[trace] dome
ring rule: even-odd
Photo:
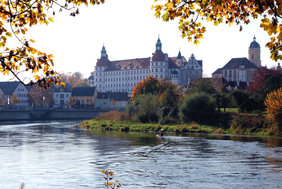
[[[89,76],[88,80],[94,80],[94,76],[92,75],[90,76]]]
[[[253,42],[252,41],[249,48],[260,48],[260,46],[258,42],[256,42],[256,38],[254,35]]]
[[[156,45],[157,46],[161,46],[162,44],[159,38],[158,39]]]
[[[104,46],[103,47],[101,51],[101,53],[106,53],[106,50]]]

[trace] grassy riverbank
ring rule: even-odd
[[[124,122],[118,122],[106,120],[91,119],[93,120],[86,120],[79,124],[79,127],[85,129],[91,129],[112,130],[128,132],[131,131],[154,132],[159,132],[162,128],[164,132],[185,133],[195,133],[218,134],[233,134],[246,135],[269,136],[274,136],[273,132],[263,128],[259,129],[255,129],[251,128],[247,129],[236,129],[236,130],[228,128],[226,129],[214,126],[203,125],[195,123],[175,125],[176,124],[166,124],[162,125],[157,123],[148,123]]]
[[[96,119],[92,119],[94,120],[86,120],[82,122],[79,126],[80,128],[89,129],[97,129],[108,130],[129,131],[160,131],[162,128],[164,132],[174,132],[181,133],[185,132],[202,133],[214,133],[221,132],[218,127],[209,126],[201,125],[195,123],[176,125],[168,124],[162,125],[155,123],[143,123],[121,122],[114,122],[107,120],[103,121],[99,121]]]

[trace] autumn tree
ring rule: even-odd
[[[75,105],[75,100],[71,97],[69,97],[67,104],[68,106],[72,106]]]
[[[0,95],[0,105],[4,105],[6,102]]]
[[[245,89],[247,89],[249,93],[253,94],[254,93],[259,93],[261,92],[266,81],[267,76],[275,75],[279,75],[281,73],[277,70],[273,69],[269,69],[266,67],[261,67],[260,69],[254,72],[252,77],[253,81],[253,82],[249,83],[251,84]]]
[[[115,108],[113,107],[118,103],[113,99],[111,99],[110,105],[114,106],[112,107]]]
[[[11,104],[13,105],[18,104],[22,101],[18,98],[17,99],[17,95],[14,93],[11,98]]]
[[[251,19],[255,19],[262,18],[260,26],[262,28],[267,32],[270,37],[270,41],[266,45],[269,49],[271,53],[271,59],[275,60],[282,59],[281,51],[282,39],[282,24],[280,20],[282,17],[282,2],[275,0],[199,0],[155,0],[155,5],[151,5],[155,12],[155,16],[166,22],[175,19],[179,19],[179,29],[182,34],[182,38],[187,38],[190,43],[191,40],[195,44],[199,44],[199,39],[203,38],[203,34],[207,31],[203,24],[204,21],[213,22],[215,26],[224,23],[231,25],[235,23],[235,24],[239,25],[239,29],[241,32],[243,24],[249,24]]]
[[[0,41],[0,48],[2,48],[0,55],[0,72],[5,75],[10,73],[24,85],[32,85],[36,83],[39,87],[48,88],[52,83],[64,85],[56,71],[53,70],[54,63],[52,54],[48,54],[37,49],[31,44],[35,42],[33,39],[28,39],[25,37],[30,27],[40,24],[47,25],[54,20],[50,15],[53,11],[53,15],[55,15],[54,7],[60,7],[60,12],[64,9],[70,11],[70,16],[76,16],[79,12],[78,6],[83,4],[87,6],[90,4],[92,5],[104,3],[104,0],[68,0],[63,4],[56,0],[2,0],[0,6],[0,32],[1,36]],[[27,81],[25,81],[18,75],[22,72],[30,72],[34,77]],[[8,43],[13,36],[17,39],[18,43],[17,47],[13,47],[10,43]]]
[[[53,96],[53,90],[50,88],[49,88],[45,90],[42,88],[38,86],[33,86],[31,90],[29,92],[30,102],[28,103],[33,104],[37,104],[38,106],[49,105],[53,105],[55,102]]]
[[[276,124],[279,131],[280,132],[282,132],[282,88],[279,89],[268,94],[266,100],[265,98],[265,103],[267,114],[267,118]]]
[[[132,94],[131,98],[133,102],[137,96],[141,94],[158,94],[159,92],[159,80],[154,77],[150,75],[145,79],[144,79],[135,86],[134,85]]]
[[[88,81],[87,78],[83,78],[83,75],[79,72],[77,72],[73,73],[69,72],[67,73],[62,73],[59,75],[61,79],[64,83],[68,83],[69,84],[73,87],[91,87],[88,85]]]

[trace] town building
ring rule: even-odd
[[[119,110],[124,110],[128,101],[130,100],[130,97],[128,97],[128,92],[113,92],[107,91],[109,92],[98,92],[97,99],[95,99],[95,106],[94,104],[95,109],[106,110],[116,109]]]
[[[74,87],[72,90],[71,98],[69,100],[68,106],[72,106],[76,108],[94,108],[95,100],[97,97],[97,91],[96,87]]]
[[[102,47],[101,56],[97,61],[96,65],[94,68],[94,72],[92,72],[93,77],[90,75],[88,82],[89,83],[97,88],[98,92],[105,92],[109,91],[114,92],[127,92],[131,93],[135,85],[143,79],[148,77],[150,75],[158,79],[168,78],[175,84],[181,85],[186,83],[190,80],[197,78],[201,78],[203,70],[203,65],[201,60],[196,60],[195,56],[192,54],[188,61],[182,56],[180,50],[177,57],[169,57],[168,54],[162,52],[162,44],[160,38],[158,38],[155,51],[151,57],[143,58],[138,58],[125,60],[111,61],[108,59],[108,55],[106,51],[105,46]],[[94,85],[91,84],[94,79]]]
[[[215,72],[211,73],[213,78],[218,77],[222,77],[228,82],[232,82],[232,85],[238,85],[237,87],[241,87],[239,85],[249,85],[249,82],[253,82],[252,75],[253,77],[253,73],[261,67],[260,52],[261,52],[259,43],[256,41],[256,37],[254,37],[253,40],[250,45],[248,51],[248,60],[246,57],[238,58],[232,58],[226,65],[221,68],[218,68]]]
[[[16,94],[16,96],[19,100],[20,98],[20,103],[14,105],[17,107],[22,108],[28,107],[26,106],[30,105],[28,103],[28,89],[21,83],[17,81],[10,81],[6,82],[0,82],[1,95],[1,99],[5,101],[5,103],[0,105],[11,105],[12,103],[11,101],[13,94]]]
[[[60,86],[54,90],[53,95],[54,100],[55,104],[55,107],[63,107],[68,105],[69,96],[70,98],[72,93],[72,89],[71,85],[67,84],[64,86],[66,87]]]

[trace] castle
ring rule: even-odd
[[[222,77],[228,82],[237,82],[238,87],[240,82],[244,82],[248,87],[249,83],[249,82],[253,82],[253,73],[261,67],[260,52],[261,52],[259,43],[256,41],[256,37],[254,36],[253,40],[250,45],[248,51],[248,60],[246,57],[240,58],[232,58],[224,67],[217,69],[213,74],[212,72],[212,77]]]
[[[156,45],[155,51],[151,57],[145,58],[138,58],[125,60],[111,61],[108,59],[108,55],[106,51],[105,46],[102,47],[100,59],[98,59],[91,76],[88,79],[89,86],[96,87],[98,92],[105,92],[109,91],[116,92],[127,92],[131,93],[135,85],[143,79],[148,77],[150,75],[158,79],[168,78],[175,84],[181,85],[186,83],[191,80],[202,77],[203,67],[201,60],[196,60],[195,56],[192,54],[188,61],[182,56],[180,50],[177,57],[168,57],[168,54],[162,52],[162,44],[160,38],[158,38]]]

